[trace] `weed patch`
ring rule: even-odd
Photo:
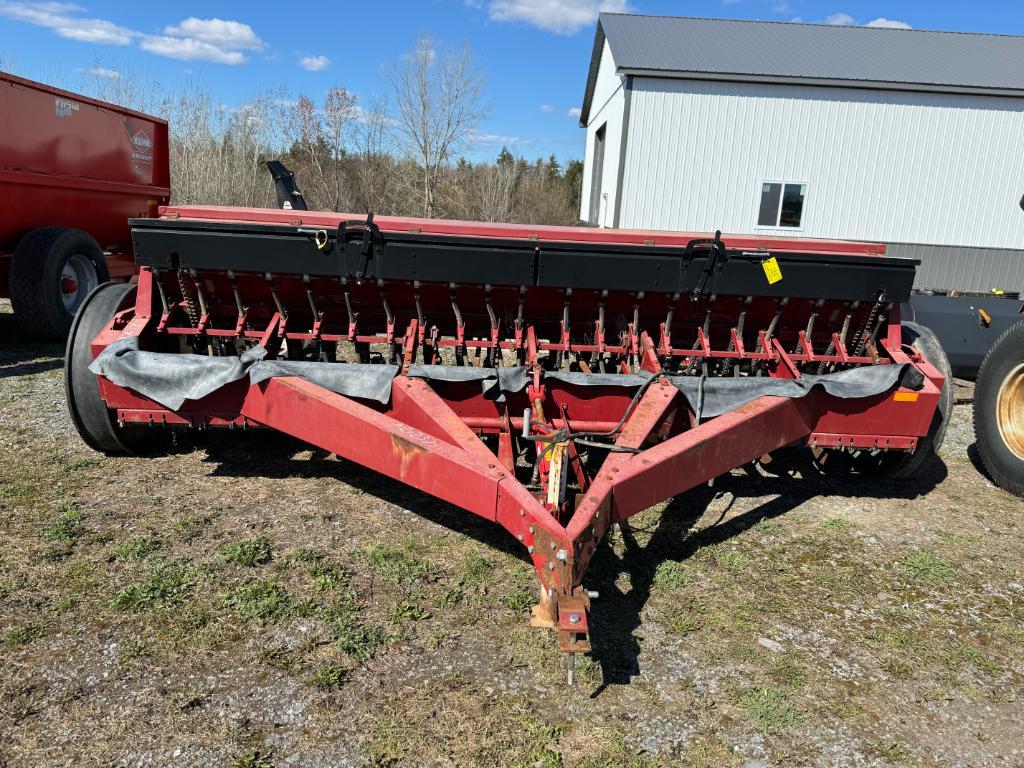
[[[272,554],[271,542],[265,537],[257,537],[229,542],[221,548],[221,556],[224,562],[245,567],[253,567],[270,561]]]
[[[740,699],[740,706],[750,719],[757,727],[766,732],[775,732],[797,724],[802,721],[802,715],[792,703],[786,693],[779,689],[768,687],[758,687],[746,691]]]
[[[83,515],[79,510],[72,505],[67,505],[62,508],[60,515],[49,525],[43,528],[40,535],[44,541],[72,544],[85,533],[82,525]]]
[[[3,634],[3,643],[4,647],[11,650],[19,648],[30,643],[34,640],[44,635],[45,631],[41,625],[35,624],[28,624],[13,627]]]
[[[132,539],[122,542],[115,547],[113,554],[114,559],[119,560],[142,560],[161,549],[163,545],[160,539],[153,537],[145,537]]]
[[[126,611],[139,610],[171,605],[183,602],[190,594],[195,582],[193,571],[180,566],[158,566],[150,571],[143,580],[129,585],[118,592],[112,602],[115,608]]]
[[[690,583],[693,577],[691,572],[684,567],[681,563],[669,560],[659,564],[655,572],[654,581],[654,586],[665,589],[678,589],[683,587]]]
[[[949,579],[954,574],[954,567],[930,551],[922,550],[914,553],[906,557],[903,562],[903,566],[918,580],[931,585],[937,585]]]
[[[300,613],[300,606],[284,586],[274,579],[259,579],[240,586],[223,597],[223,603],[241,618],[258,621],[263,624],[271,624]]]
[[[346,668],[340,665],[326,665],[317,668],[312,675],[312,684],[316,687],[324,690],[339,687],[347,680],[347,672]]]

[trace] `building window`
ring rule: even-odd
[[[762,184],[757,226],[762,227],[773,227],[797,229],[801,228],[803,210],[808,185],[799,183],[773,182],[766,182]]]

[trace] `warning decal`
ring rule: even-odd
[[[774,284],[782,280],[782,275],[780,267],[776,258],[775,257],[771,257],[762,261],[761,264],[766,277],[769,284]]]

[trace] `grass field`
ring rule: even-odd
[[[515,543],[501,529],[346,462],[272,434],[209,433],[179,439],[168,456],[108,459],[85,448],[65,415],[60,346],[27,343],[16,330],[7,304],[0,309],[0,766],[525,766],[1024,766],[1024,504],[992,486],[971,461],[970,387],[962,387],[943,457],[911,482],[888,483],[737,472],[630,520],[597,554],[586,586],[601,592],[594,606],[594,655],[580,660],[577,685],[569,690],[553,637],[527,625],[535,577]]]

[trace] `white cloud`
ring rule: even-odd
[[[532,144],[532,139],[494,133],[475,131],[471,131],[468,137],[471,144],[484,145],[491,145],[495,146],[499,145],[506,146]]]
[[[0,0],[0,16],[47,28],[65,38],[92,43],[114,45],[127,45],[138,39],[140,48],[155,54],[182,60],[200,60],[226,64],[240,64],[248,60],[244,52],[263,49],[264,44],[249,25],[233,20],[187,18],[177,25],[165,27],[163,35],[149,35],[114,23],[108,20],[81,17],[82,8],[73,3],[29,0]]]
[[[784,14],[788,14],[792,11],[792,7],[788,0],[781,0],[775,3],[772,9],[774,13]]]
[[[249,25],[233,20],[222,20],[218,18],[204,19],[189,17],[176,26],[167,26],[164,31],[165,36],[193,39],[230,50],[259,50],[265,45]]]
[[[314,56],[310,55],[300,58],[299,65],[303,68],[311,72],[320,71],[328,67],[330,63],[330,60],[327,56],[321,55]]]
[[[551,105],[546,104],[542,104],[538,109],[543,113],[552,113],[555,111],[555,107]]]
[[[550,32],[567,35],[571,35],[596,22],[599,12],[625,12],[631,10],[627,0],[490,0],[488,10],[490,19],[499,22],[524,22]]]
[[[124,76],[117,70],[100,66],[93,66],[88,69],[88,73],[95,76],[107,79],[120,79]]]
[[[243,64],[247,59],[243,52],[226,50],[210,43],[191,38],[152,35],[144,37],[140,45],[142,49],[155,54],[179,60],[199,60],[231,65]]]
[[[577,107],[572,107],[566,113],[568,117],[574,118],[578,118],[581,116],[582,112],[581,108]]]
[[[825,19],[825,23],[829,25],[837,25],[842,26],[854,24],[854,18],[846,13],[835,13]]]
[[[0,0],[0,16],[50,29],[60,36],[84,42],[118,45],[128,45],[139,33],[105,20],[79,17],[75,15],[82,10],[79,6],[61,2],[30,2],[18,0]]]
[[[198,60],[237,66],[247,61],[246,51],[261,50],[265,45],[249,25],[233,20],[223,20],[218,18],[204,19],[190,17],[175,26],[166,26],[163,35],[145,35],[139,45],[142,49],[158,55],[181,60]]]
[[[871,27],[901,29],[912,29],[911,25],[902,21],[888,19],[884,17],[879,17],[869,22],[866,26]]]

